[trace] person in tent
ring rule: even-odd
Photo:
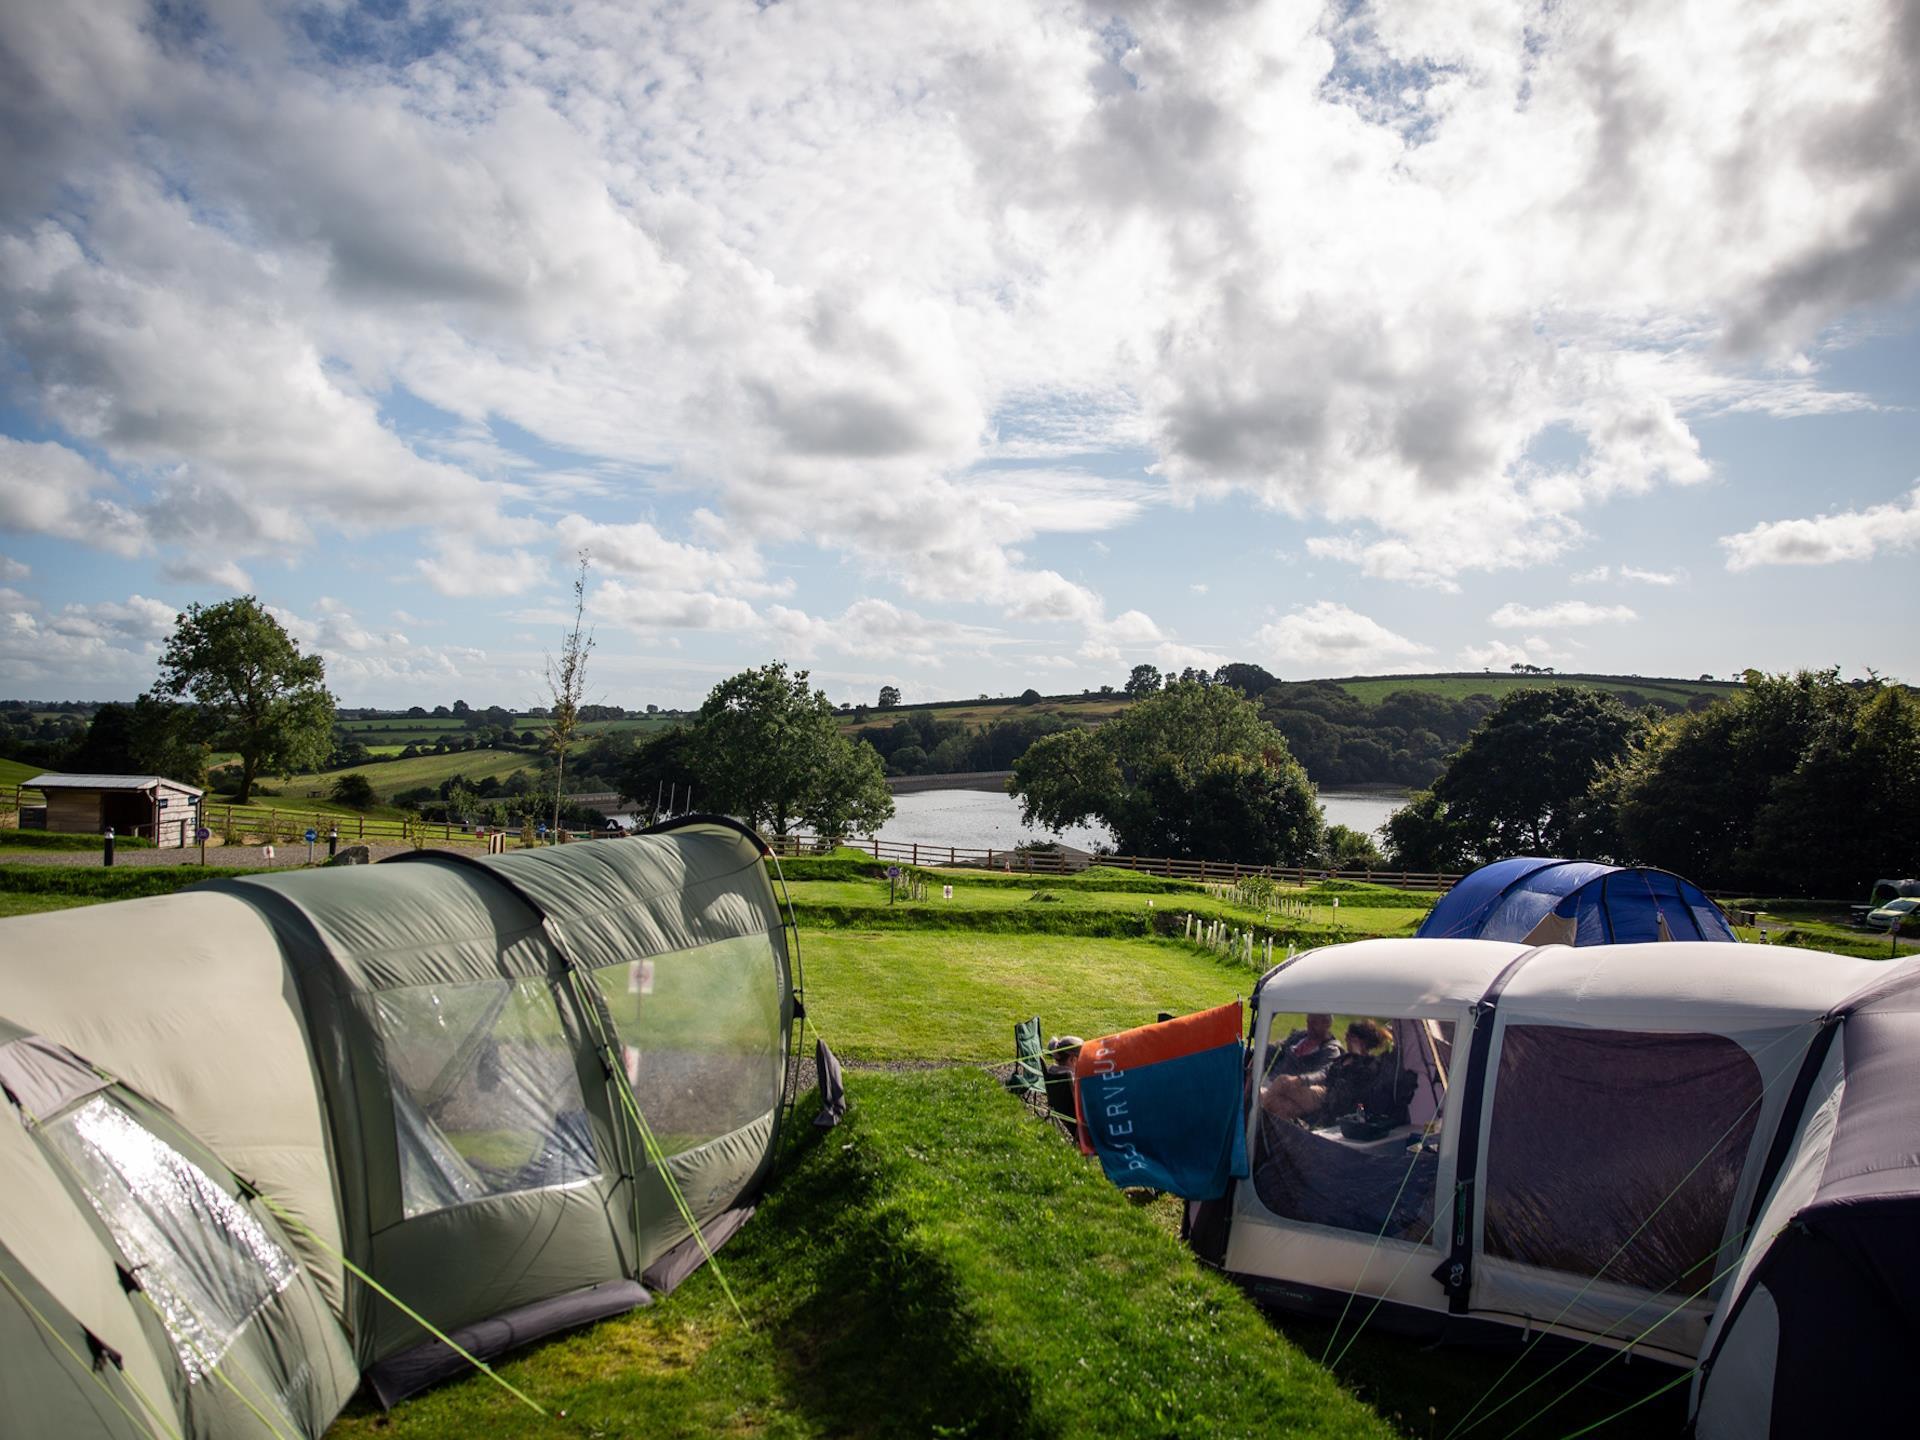
[[[1327,1123],[1349,1113],[1376,1105],[1390,1066],[1387,1031],[1378,1021],[1356,1018],[1347,1028],[1345,1053],[1338,1053],[1319,1074],[1279,1075],[1262,1090],[1261,1106],[1278,1118],[1298,1120],[1306,1124]]]
[[[1318,1080],[1322,1079],[1329,1065],[1343,1054],[1341,1045],[1332,1039],[1333,1020],[1331,1014],[1307,1014],[1305,1028],[1292,1031],[1274,1053],[1276,1058],[1269,1066],[1269,1079],[1282,1076]]]

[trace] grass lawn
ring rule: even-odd
[[[1046,1030],[1093,1037],[1152,1021],[1160,1010],[1184,1013],[1246,998],[1257,972],[1179,942],[925,932],[802,931],[801,953],[809,1012],[818,1030],[843,1058],[867,1060],[944,1059],[1000,1063],[1012,1058],[1012,1025],[1038,1013]]]
[[[931,881],[928,900],[889,899],[886,881],[807,881],[790,883],[789,891],[802,922],[825,926],[989,930],[1004,933],[1079,933],[1113,936],[1139,934],[1182,935],[1187,914],[1279,937],[1283,943],[1316,944],[1382,935],[1412,934],[1426,914],[1426,907],[1335,908],[1325,902],[1303,902],[1298,910],[1254,909],[1197,891],[1175,897],[1067,888],[1031,880],[1020,886],[956,886],[953,900],[942,899],[938,883]]]

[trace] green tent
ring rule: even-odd
[[[563,1327],[629,1308],[676,1283],[740,1224],[768,1173],[787,1095],[794,998],[785,931],[756,836],[730,821],[703,818],[648,836],[485,857],[425,850],[379,866],[260,875],[171,896],[0,921],[0,995],[23,1027],[70,1047],[162,1108],[266,1199],[377,1393],[389,1402],[465,1364],[394,1302],[394,1298],[482,1357]]]
[[[0,1404],[10,1433],[69,1436],[319,1436],[356,1387],[360,1378],[344,1333],[268,1207],[165,1111],[96,1071],[66,1047],[0,1019],[0,1085],[7,1101],[0,1128]]]

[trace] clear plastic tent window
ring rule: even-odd
[[[734,938],[689,950],[595,970],[593,974],[613,1018],[636,1102],[666,1155],[679,1154],[753,1123],[777,1107],[781,1095],[783,1064],[780,995],[767,978],[776,962],[767,936]]]
[[[1304,1071],[1279,1051],[1286,1039],[1277,1016],[1265,1075],[1258,1092],[1259,1122],[1252,1176],[1256,1193],[1267,1210],[1284,1219],[1420,1244],[1433,1244],[1435,1194],[1454,1027],[1451,1023],[1409,1018],[1359,1020],[1376,1028],[1357,1037],[1342,1024],[1331,1037],[1345,1052],[1330,1062],[1312,1062]]]
[[[296,1264],[253,1215],[193,1162],[150,1132],[112,1101],[102,1095],[46,1128],[45,1135],[72,1166],[88,1198],[158,1310],[191,1384],[213,1374],[247,1322],[296,1278]]]
[[[403,1210],[408,1219],[487,1197],[587,1181],[599,1172],[575,1063],[575,1050],[546,981],[505,980],[407,988],[380,992],[374,1002],[388,1064],[399,1152]]]

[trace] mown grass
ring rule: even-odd
[[[1037,1013],[1047,1030],[1093,1037],[1152,1021],[1161,1010],[1184,1014],[1246,997],[1257,974],[1253,969],[1178,942],[1144,939],[1096,939],[1036,935],[994,936],[916,931],[801,932],[801,955],[810,1017],[837,1053],[854,1060],[957,1060],[1001,1064],[1012,1057],[1012,1024]]]
[[[829,858],[788,864],[788,891],[802,924],[831,929],[929,929],[1008,934],[1082,935],[1092,937],[1185,936],[1187,915],[1196,916],[1196,926],[1214,920],[1284,945],[1309,946],[1372,936],[1412,934],[1426,914],[1432,898],[1379,887],[1331,883],[1308,890],[1282,891],[1286,903],[1248,904],[1226,889],[1131,876],[1125,871],[1093,870],[1071,877],[993,876],[984,873],[912,870],[892,885],[850,859]],[[915,880],[923,882],[925,899],[909,899]],[[796,878],[793,864],[806,864],[805,874],[823,878]]]
[[[545,1423],[479,1376],[403,1404],[389,1418],[361,1409],[335,1424],[334,1440],[485,1435],[502,1440],[567,1431],[594,1436],[1214,1436],[1387,1437],[1392,1429],[1271,1328],[1236,1289],[1197,1266],[1176,1239],[981,1074],[950,1072],[911,1076],[851,1075],[852,1112],[838,1130],[794,1132],[782,1175],[720,1263],[752,1326],[737,1321],[709,1271],[654,1307],[539,1348],[498,1368],[566,1420]]]

